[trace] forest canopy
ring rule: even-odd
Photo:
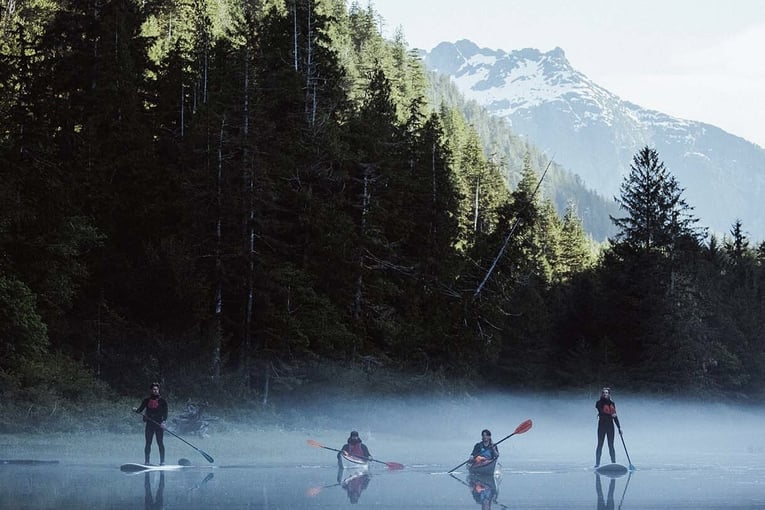
[[[514,143],[498,158],[455,102],[443,97],[434,105],[433,82],[402,34],[385,40],[374,8],[340,0],[114,1],[32,0],[8,3],[0,18],[0,373],[3,399],[25,392],[42,402],[52,394],[76,401],[104,388],[123,394],[143,391],[149,380],[173,381],[199,392],[222,386],[235,398],[266,399],[271,379],[301,378],[302,369],[317,360],[450,378],[467,374],[478,384],[537,389],[613,384],[638,391],[689,392],[704,397],[763,395],[765,245],[752,246],[738,220],[724,238],[708,237],[683,198],[681,185],[650,146],[637,151],[621,190],[619,213],[610,218],[617,235],[598,245],[584,229],[576,202],[560,208],[538,191],[547,168],[533,145]],[[83,389],[85,379],[98,381],[97,389]]]

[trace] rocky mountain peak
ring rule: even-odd
[[[645,145],[656,148],[668,168],[686,190],[685,197],[704,225],[719,233],[727,233],[736,219],[741,219],[745,227],[755,239],[765,239],[765,201],[761,198],[765,187],[765,149],[708,124],[677,118],[630,103],[603,88],[572,67],[561,48],[557,47],[547,52],[531,48],[508,51],[483,48],[468,39],[454,43],[444,42],[422,56],[428,69],[450,76],[465,97],[475,101],[492,113],[507,120],[515,133],[556,157],[556,162],[579,175],[586,184],[605,197],[617,196],[634,154]]]

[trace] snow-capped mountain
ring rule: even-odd
[[[560,48],[544,53],[532,48],[508,52],[481,48],[467,39],[454,43],[441,43],[431,51],[423,53],[423,60],[429,69],[450,76],[466,98],[474,100],[491,112],[508,120],[514,131],[545,151],[558,163],[580,176],[588,186],[607,197],[617,196],[634,154],[645,145],[656,148],[662,161],[685,190],[684,197],[704,225],[719,233],[727,233],[736,219],[740,219],[750,238],[758,242],[765,238],[765,149],[708,124],[680,119],[635,105],[616,96],[573,69]]]

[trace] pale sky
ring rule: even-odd
[[[535,48],[543,52],[561,46],[573,67],[624,100],[680,118],[709,123],[765,147],[765,0],[396,0],[370,0],[384,21],[383,34],[390,37],[400,26],[410,47],[432,50],[439,42],[469,39],[481,47],[511,51],[524,48]],[[368,0],[357,0],[365,8]]]

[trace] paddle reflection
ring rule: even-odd
[[[164,510],[164,505],[163,500],[165,484],[165,472],[159,472],[159,484],[155,495],[152,491],[151,475],[148,471],[144,476],[145,500],[145,510]]]
[[[601,483],[601,476],[596,473],[596,482],[597,504],[597,510],[614,510],[614,501],[615,481],[614,477],[609,479],[609,485],[607,499],[604,499],[603,491]]]
[[[366,469],[360,470],[338,469],[337,479],[338,483],[346,492],[351,504],[357,504],[362,492],[368,487],[371,477]]]

